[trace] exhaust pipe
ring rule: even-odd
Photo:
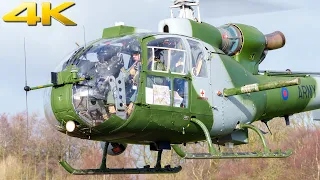
[[[268,50],[272,50],[282,48],[285,44],[286,40],[284,35],[283,33],[279,31],[275,31],[275,32],[268,34],[265,35],[266,41],[266,49]]]

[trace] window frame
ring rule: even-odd
[[[151,107],[155,107],[156,109],[163,110],[170,108],[174,108],[178,112],[190,112],[190,99],[192,79],[191,75],[189,71],[190,67],[190,54],[188,51],[190,50],[188,42],[186,41],[186,37],[174,35],[155,35],[155,36],[144,38],[142,44],[141,44],[144,51],[142,60],[144,58],[143,67],[143,74],[142,78],[143,78],[145,83],[141,89],[143,89],[142,102]],[[171,97],[170,101],[170,106],[166,106],[153,104],[146,104],[146,90],[147,84],[146,85],[147,76],[158,76],[170,79],[171,89],[172,89],[170,93]],[[152,62],[152,66],[149,70],[148,66],[150,58],[148,54],[149,49],[152,49],[152,59],[155,55],[154,53],[154,49],[166,49],[170,51],[168,56],[169,56],[168,60],[167,71],[154,70],[154,61]],[[183,79],[187,85],[187,93],[188,95],[186,101],[188,106],[183,108],[179,107],[174,106],[174,93],[173,89],[174,85],[174,79]],[[183,45],[183,49],[179,49],[167,47],[155,46],[149,46],[148,43],[154,40],[165,38],[169,38],[171,37],[176,38],[180,38]],[[170,67],[171,65],[171,51],[173,50],[184,52],[184,66],[183,73],[172,72]]]
[[[168,73],[168,74],[173,73],[171,74],[185,75],[187,74],[185,70],[189,68],[186,68],[187,62],[186,64],[187,54],[187,50],[178,49],[174,48],[161,47],[155,46],[147,46],[147,50],[150,49],[152,49],[152,60],[151,71],[155,72]],[[161,49],[168,50],[168,62],[166,68],[168,69],[165,71],[155,70],[154,67],[154,62],[155,53],[154,49]],[[184,64],[182,73],[178,73],[178,72],[171,71],[171,53],[173,50],[176,51],[184,52],[184,57],[183,62]]]

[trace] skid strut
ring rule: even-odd
[[[105,145],[103,152],[103,155],[100,168],[98,169],[76,169],[74,168],[65,161],[64,160],[60,161],[61,166],[67,171],[71,174],[76,175],[93,175],[114,174],[156,174],[177,173],[181,171],[182,167],[180,166],[172,168],[168,165],[163,168],[161,168],[161,160],[162,150],[158,151],[158,156],[156,165],[154,168],[150,168],[149,164],[143,168],[107,168],[106,161],[107,163],[107,151],[109,143],[110,142],[106,142]]]
[[[232,153],[218,152],[212,145],[212,143],[210,135],[208,130],[204,124],[199,120],[192,117],[191,122],[192,122],[199,126],[200,126],[203,131],[206,138],[207,144],[208,142],[209,153],[189,153],[184,151],[177,145],[172,145],[172,147],[177,154],[181,157],[187,159],[223,159],[244,158],[282,158],[289,157],[292,153],[292,151],[290,150],[283,152],[280,150],[273,152],[270,151],[267,146],[266,143],[265,139],[263,135],[258,128],[250,124],[240,124],[240,128],[243,129],[251,129],[256,132],[259,136],[262,142],[263,147],[263,151],[261,152],[236,152]]]

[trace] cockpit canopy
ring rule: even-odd
[[[86,47],[81,47],[73,53],[68,58],[56,71],[63,71],[69,66],[75,66],[78,71],[78,77],[82,78],[90,76],[92,79],[88,81],[84,81],[78,84],[74,85],[72,89],[73,105],[76,112],[83,121],[95,126],[110,118],[114,114],[123,119],[127,119],[132,111],[133,106],[138,88],[138,82],[139,78],[137,78],[141,68],[141,47],[138,38],[130,35],[118,38],[102,39],[92,43]],[[52,108],[46,107],[46,114],[53,114],[47,110]],[[47,93],[47,99],[50,99],[50,93]],[[46,102],[46,106],[50,105]]]
[[[141,54],[141,47],[139,42],[137,38],[133,36],[126,36],[121,38],[103,39],[96,42],[86,48],[82,47],[71,56],[68,61],[64,63],[63,70],[67,66],[72,64],[80,68],[80,72],[85,72],[90,73],[88,70],[88,66],[84,67],[83,65],[89,62],[99,65],[104,63],[109,65],[111,67],[118,65],[118,67],[123,67],[128,70],[130,63],[130,59],[133,54]],[[80,55],[77,54],[78,51],[82,51]]]

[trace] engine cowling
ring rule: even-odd
[[[228,55],[232,56],[237,54],[238,53],[239,53],[242,48],[243,44],[243,36],[240,29],[235,25],[231,24],[227,24],[229,25],[220,26],[222,27],[218,28],[221,34],[222,39],[222,43],[220,49]]]
[[[230,56],[233,56],[233,58],[245,67],[249,71],[254,74],[258,74],[258,68],[259,64],[263,61],[267,53],[267,51],[282,48],[285,44],[285,38],[284,34],[279,31],[269,34],[265,35],[256,28],[248,25],[240,24],[228,24],[222,26],[218,28],[221,34],[222,44],[221,42],[220,49]]]

